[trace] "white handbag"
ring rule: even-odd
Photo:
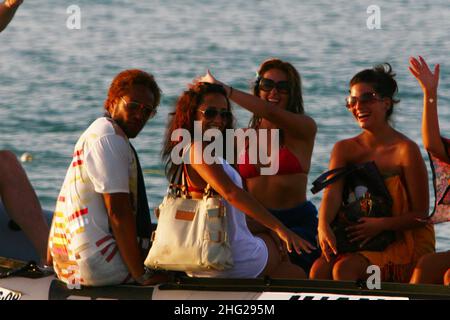
[[[149,268],[179,271],[190,271],[223,270],[231,268],[233,264],[232,252],[228,237],[226,212],[222,197],[215,194],[208,184],[204,191],[203,199],[192,199],[187,190],[184,174],[182,174],[182,186],[173,182],[178,182],[184,164],[180,165],[169,186],[169,191],[156,211],[158,219],[156,231],[152,235],[152,245],[144,264]]]

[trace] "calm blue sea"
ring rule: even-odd
[[[296,66],[302,75],[306,110],[317,122],[319,127],[310,177],[311,181],[327,168],[331,148],[336,141],[357,134],[359,129],[345,109],[343,102],[348,90],[348,81],[358,70],[386,61],[390,62],[397,74],[401,102],[395,112],[394,125],[422,146],[420,128],[422,96],[420,88],[407,69],[409,55],[422,55],[432,64],[441,63],[441,79],[439,91],[440,123],[443,134],[450,137],[450,40],[449,0],[399,1],[370,0],[366,1],[284,0],[272,1],[250,0],[213,1],[199,0],[154,0],[144,1],[86,0],[82,1],[48,0],[39,2],[25,1],[11,24],[0,36],[0,149],[10,149],[18,155],[29,151],[34,159],[24,166],[44,208],[53,210],[76,140],[89,123],[102,114],[102,107],[110,81],[119,71],[129,68],[141,68],[154,74],[165,94],[159,112],[134,142],[141,156],[150,202],[154,207],[162,198],[167,186],[159,156],[167,116],[177,97],[190,81],[210,68],[218,78],[247,91],[260,61],[273,56],[288,60]],[[81,30],[70,30],[66,27],[67,9],[73,3],[81,8]],[[381,16],[381,29],[369,30],[365,21],[370,17],[366,9],[371,5],[379,5]],[[450,249],[450,225],[444,224],[437,227],[438,250]],[[250,115],[236,106],[235,111],[239,126],[246,126]],[[318,206],[322,195],[309,195]]]

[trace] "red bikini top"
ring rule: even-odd
[[[200,188],[195,186],[193,186],[192,182],[188,174],[187,170],[186,165],[183,164],[183,166],[184,176],[186,177],[186,181],[187,187],[188,192],[193,192],[202,193],[204,192],[204,188]]]
[[[302,167],[297,157],[286,147],[282,146],[279,150],[279,166],[278,171],[276,175],[283,175],[300,173],[304,172]],[[259,171],[254,164],[249,163],[249,158],[248,149],[246,149],[244,153],[240,157],[238,165],[238,170],[240,174],[243,179],[247,179],[259,176],[261,175]],[[242,157],[244,157],[244,161],[242,161]]]

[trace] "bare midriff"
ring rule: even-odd
[[[303,173],[297,173],[299,174],[285,175],[270,175],[264,176],[264,175],[252,178],[246,180],[247,189],[264,207],[272,209],[286,209],[294,207],[301,203],[306,201],[307,174]]]

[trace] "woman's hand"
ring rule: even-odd
[[[359,247],[362,247],[369,241],[385,229],[385,224],[383,218],[371,218],[366,217],[359,219],[358,224],[353,226],[347,227],[345,230],[349,232],[348,237],[350,238],[350,242],[361,242]]]
[[[331,228],[329,224],[327,224],[323,226],[319,226],[318,231],[318,238],[321,249],[323,254],[328,262],[330,262],[334,258],[333,255],[337,255],[337,251],[336,238],[334,233]]]
[[[206,74],[197,78],[196,78],[194,82],[197,83],[201,82],[213,84],[218,84],[223,85],[223,83],[222,83],[215,78],[211,73],[209,69],[208,69]]]
[[[302,251],[305,251],[307,253],[311,253],[311,250],[315,250],[316,249],[312,244],[307,241],[303,239],[293,232],[287,228],[283,227],[275,230],[274,231],[281,240],[284,241],[288,252],[291,253],[293,247],[298,254],[302,254]]]
[[[432,92],[436,91],[438,86],[439,78],[440,65],[438,63],[434,69],[434,74],[432,73],[424,59],[420,55],[418,60],[412,56],[409,61],[410,63],[409,70],[418,81],[424,92]]]
[[[194,84],[200,83],[204,82],[203,83],[217,84],[223,86],[226,92],[226,96],[229,98],[230,98],[232,90],[232,88],[226,85],[222,82],[217,80],[211,73],[208,69],[206,74],[197,78],[194,80]]]
[[[284,244],[283,240],[281,240],[277,233],[269,229],[269,234],[273,240],[277,247],[279,251],[280,256],[282,261],[288,260],[288,252],[286,247]]]

